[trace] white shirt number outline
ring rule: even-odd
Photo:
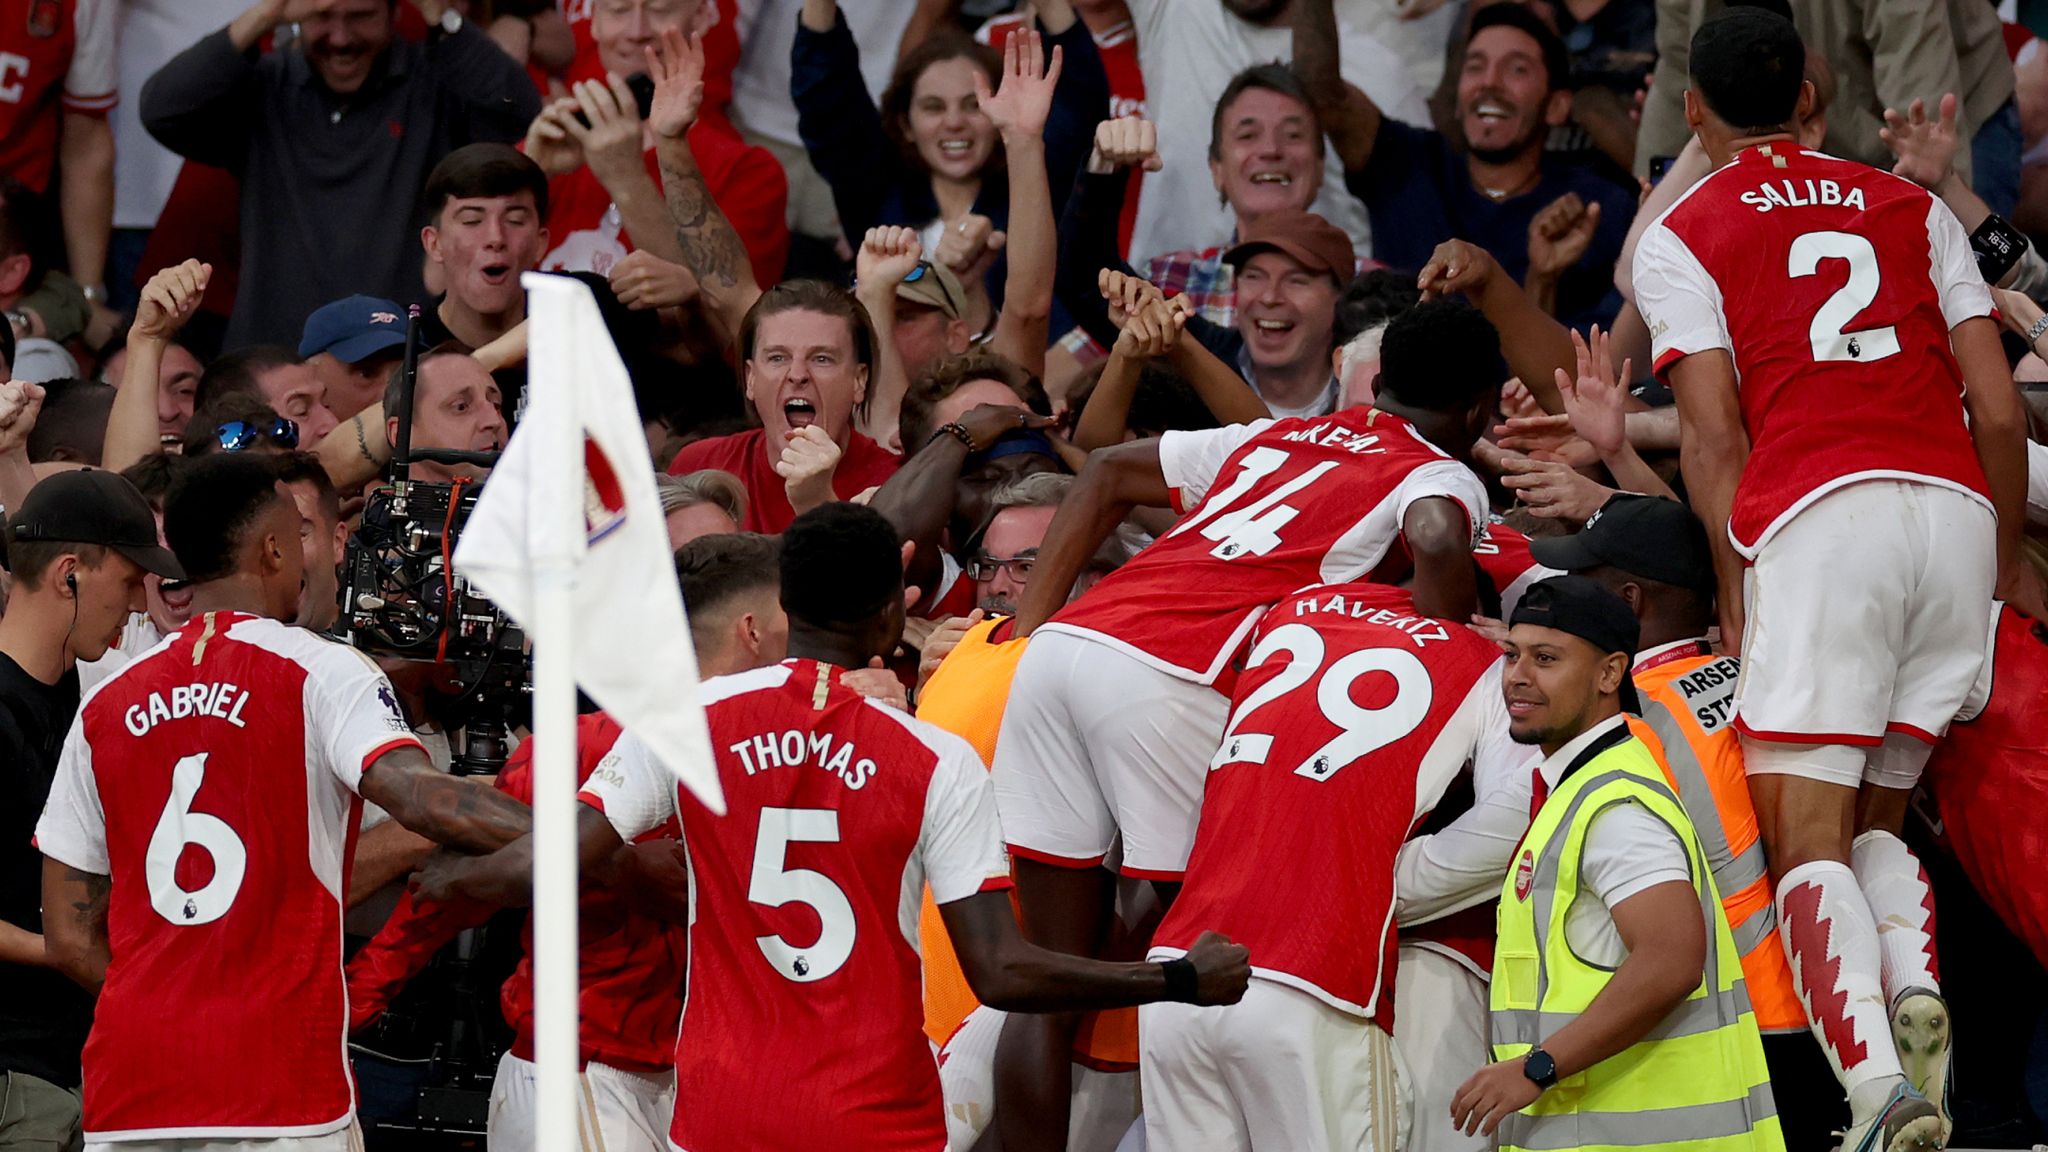
[[[806,869],[784,869],[788,843],[839,843],[838,812],[832,809],[762,808],[748,895],[749,901],[774,908],[801,902],[819,916],[820,930],[816,943],[806,947],[794,947],[778,935],[759,935],[754,940],[773,969],[787,979],[803,984],[822,980],[839,970],[851,956],[857,932],[854,910],[842,889],[823,873]]]
[[[1339,732],[1292,769],[1293,774],[1321,782],[1334,778],[1341,769],[1413,733],[1427,717],[1433,698],[1433,683],[1423,662],[1411,652],[1393,647],[1368,648],[1347,654],[1322,672],[1327,649],[1321,635],[1304,623],[1288,623],[1267,634],[1248,656],[1247,669],[1258,667],[1279,652],[1288,654],[1288,666],[1249,695],[1232,715],[1211,770],[1238,763],[1264,764],[1272,752],[1273,735],[1240,731],[1246,720],[1267,704],[1304,686],[1322,670],[1314,694],[1324,716]],[[1386,706],[1376,709],[1359,707],[1350,697],[1352,687],[1359,678],[1378,671],[1395,677],[1395,696]]]
[[[1239,473],[1228,487],[1204,500],[1199,510],[1168,533],[1169,537],[1200,526],[1202,536],[1217,542],[1210,555],[1225,561],[1246,555],[1266,555],[1280,544],[1279,531],[1299,515],[1300,509],[1281,502],[1304,489],[1338,466],[1338,461],[1322,461],[1245,508],[1225,511],[1261,481],[1279,470],[1289,459],[1288,451],[1261,445],[1239,459]]]
[[[167,921],[180,928],[214,923],[229,911],[245,879],[248,851],[239,836],[226,822],[213,815],[192,811],[192,805],[203,782],[207,752],[182,757],[173,767],[170,793],[145,852],[145,878],[152,908]],[[212,857],[213,877],[194,892],[184,889],[176,879],[177,864],[186,845],[196,845]]]
[[[1876,299],[1881,281],[1875,248],[1865,236],[1839,231],[1814,231],[1797,236],[1788,250],[1787,273],[1795,279],[1817,274],[1823,259],[1840,259],[1848,262],[1848,280],[1816,311],[1809,328],[1809,341],[1815,361],[1875,362],[1899,353],[1900,345],[1895,328],[1889,325],[1849,332],[1846,327]]]

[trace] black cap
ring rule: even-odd
[[[1639,642],[1639,624],[1633,613],[1621,598],[1592,579],[1574,575],[1552,577],[1535,583],[1522,595],[1509,626],[1526,624],[1562,631],[1588,641],[1604,654],[1619,652],[1633,659]]]
[[[1573,573],[1606,564],[1636,577],[1704,592],[1715,587],[1713,559],[1703,524],[1684,504],[1664,498],[1624,493],[1613,496],[1575,535],[1531,540],[1531,554],[1538,563]]]
[[[183,580],[186,574],[174,555],[159,544],[157,527],[151,508],[138,489],[118,473],[95,469],[60,472],[36,483],[8,523],[8,540],[88,544],[106,546],[149,571],[170,580]]]

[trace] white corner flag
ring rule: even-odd
[[[535,637],[541,604],[535,578],[548,571],[572,573],[570,640],[575,680],[594,701],[637,738],[709,808],[722,814],[724,806],[697,687],[698,672],[646,442],[626,371],[589,289],[571,278],[528,273],[529,380],[524,415],[483,491],[453,555],[457,568]]]

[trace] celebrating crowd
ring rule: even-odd
[[[440,651],[362,652],[380,541],[405,531],[454,617],[453,528],[541,389],[579,382],[529,377],[527,278],[561,275],[587,289],[632,384],[702,683],[676,707],[702,707],[725,809],[715,812],[606,712],[579,716],[580,1146],[617,1152],[1664,1149],[1680,1152],[1924,1152],[2048,1142],[2048,262],[2048,14],[2005,0],[608,0],[0,0],[0,588],[0,1152],[536,1150],[530,743],[522,707],[484,727],[475,668]],[[400,530],[391,486],[446,492],[447,521]]]

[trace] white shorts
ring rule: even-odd
[[[1121,833],[1125,876],[1179,881],[1191,852],[1208,766],[1220,742],[1231,701],[1211,688],[1169,675],[1107,645],[1064,632],[1035,633],[1017,669],[998,739],[993,773],[1002,824],[1011,849],[1025,858],[1068,867],[1091,867],[1100,862]]]
[[[1947,487],[1874,479],[1832,491],[1798,513],[1765,542],[1746,578],[1747,620],[1735,706],[1737,731],[1754,740],[1785,744],[1879,746],[1888,732],[1902,733],[1931,744],[1943,733],[1968,695],[1985,658],[1985,627],[1996,580],[1995,515],[1978,500]],[[1834,781],[1856,787],[1862,776],[1859,762],[1848,779]],[[1818,767],[1817,777],[1834,780],[1836,771]],[[1805,764],[1811,758],[1789,758],[1779,764]]]
[[[669,1152],[668,1134],[674,1114],[674,1072],[658,1076],[614,1068],[597,1062],[589,1062],[580,1078],[578,1121],[581,1152]],[[507,1052],[500,1060],[490,1099],[487,1129],[487,1152],[533,1152],[537,1139],[537,1065]]]
[[[1007,1014],[983,1005],[970,1014],[945,1045],[940,1056],[940,1077],[946,1114],[949,1152],[968,1152],[994,1115],[994,1054]],[[1114,1152],[1139,1115],[1138,1076],[1137,1072],[1104,1072],[1078,1064],[1073,1067],[1067,1152]]]
[[[1291,1152],[1390,1152],[1407,1147],[1411,1106],[1393,1039],[1372,1021],[1342,1012],[1305,991],[1254,976],[1242,1001],[1226,1007],[1200,1007],[1177,1003],[1149,1004],[1140,1009],[1140,1045],[1147,1146],[1158,1149],[1249,1150],[1287,1149]]]
[[[1488,989],[1485,981],[1463,963],[1431,947],[1403,944],[1398,951],[1395,1039],[1412,1092],[1414,1107],[1409,1147],[1430,1152],[1478,1152],[1495,1147],[1494,1139],[1483,1135],[1465,1136],[1450,1121],[1450,1107],[1459,1086],[1492,1060],[1488,1036]]]
[[[89,1141],[84,1144],[84,1152],[362,1152],[365,1146],[359,1125],[352,1119],[346,1128],[317,1136],[243,1139],[188,1139],[104,1142]]]

